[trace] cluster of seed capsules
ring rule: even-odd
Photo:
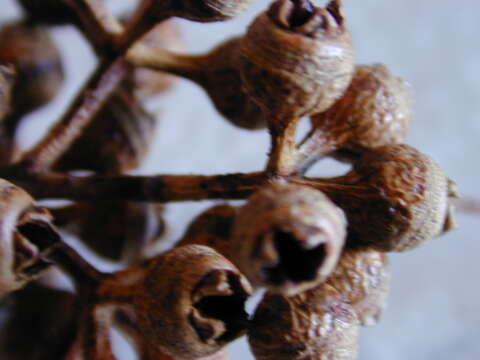
[[[17,0],[25,15],[23,20],[0,27],[0,160],[3,167],[20,164],[0,181],[0,295],[8,316],[0,336],[1,351],[9,360],[114,360],[109,331],[115,326],[131,339],[141,360],[194,359],[228,359],[225,345],[246,333],[253,355],[259,360],[356,359],[359,327],[376,325],[386,304],[390,278],[386,253],[410,250],[454,227],[450,198],[456,196],[455,186],[431,158],[403,143],[411,118],[409,85],[382,65],[355,65],[340,0],[333,0],[323,9],[306,0],[276,0],[254,20],[244,35],[227,41],[204,55],[183,55],[179,34],[169,17],[178,17],[201,22],[227,20],[245,9],[250,0],[142,0],[134,14],[121,21],[112,16],[99,0],[61,1]],[[68,206],[47,209],[36,204],[32,196],[18,185],[43,179],[39,174],[19,172],[26,156],[15,143],[15,133],[25,115],[50,101],[61,86],[64,73],[60,55],[47,30],[48,26],[75,25],[89,41],[100,59],[112,59],[128,70],[86,126],[54,158],[47,172],[66,173],[79,169],[90,172],[132,182],[127,173],[138,167],[150,147],[157,120],[144,109],[144,102],[169,87],[178,75],[201,85],[220,114],[234,125],[251,130],[267,128],[271,136],[271,152],[264,172],[203,177],[159,177],[148,182],[148,188],[135,188],[128,197],[148,202],[127,201],[121,196],[107,200],[74,201]],[[163,233],[162,206],[148,201],[156,180],[162,187],[163,201],[173,200],[247,199],[244,205],[216,204],[194,219],[174,248],[151,258],[144,258],[145,249]],[[95,253],[123,265],[123,271],[101,273],[63,241],[60,229],[74,234]],[[313,164],[328,156],[351,165],[351,171],[334,178],[314,178],[304,175]],[[267,290],[251,317],[243,308],[253,291],[263,288]],[[73,278],[75,292],[61,290],[54,285],[58,270]],[[310,117],[312,127],[301,142],[295,142],[297,126],[302,117]],[[99,73],[107,69],[108,60],[101,62]],[[99,29],[111,37],[96,36]],[[71,108],[84,106],[77,100]]]

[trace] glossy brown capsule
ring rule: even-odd
[[[54,98],[63,83],[64,73],[59,51],[54,42],[45,28],[25,23],[14,23],[5,25],[0,28],[0,64],[10,64],[15,68],[16,78],[12,96],[12,110],[18,117],[46,104]]]
[[[378,251],[369,249],[365,250],[355,249],[346,249],[342,255],[333,273],[328,279],[326,283],[335,288],[343,297],[346,302],[352,306],[355,311],[362,326],[373,326],[377,324],[385,308],[388,296],[390,285],[390,272],[387,255]]]
[[[353,170],[343,176],[331,179],[319,179],[309,184],[324,192],[345,212],[348,222],[348,237],[347,242],[349,246],[370,246],[381,251],[404,251],[417,247],[426,241],[451,229],[452,215],[449,199],[453,194],[452,189],[453,184],[434,160],[408,145],[389,145],[366,151],[354,164]]]
[[[345,93],[327,110],[313,116],[311,120],[312,128],[310,132],[299,146],[299,167],[303,169],[322,156],[339,151],[360,153],[366,149],[392,144],[402,143],[405,139],[411,120],[411,93],[409,84],[401,78],[393,76],[385,66],[380,64],[373,65],[360,65],[356,66],[353,78]]]
[[[162,352],[177,359],[193,359],[212,355],[217,352],[226,344],[244,333],[248,314],[244,311],[244,304],[252,289],[245,277],[225,258],[210,248],[198,245],[190,245],[174,249],[148,262],[142,271],[145,275],[144,280],[136,287],[133,304],[138,317],[138,325],[150,345]]]
[[[342,296],[333,288],[326,284],[322,285],[291,297],[279,295],[267,294],[256,309],[252,324],[249,329],[248,338],[251,349],[257,360],[321,360],[325,359],[346,360],[355,360],[357,356],[359,322],[353,308],[343,301]]]
[[[350,82],[354,68],[351,41],[340,10],[340,1],[331,1],[325,9],[315,7],[309,0],[278,0],[272,4],[269,10],[258,16],[250,26],[240,45],[240,61],[242,77],[247,94],[262,106],[267,113],[272,131],[285,127],[292,119],[321,112],[331,106],[335,100],[341,96]]]
[[[311,188],[280,182],[274,182],[264,187],[250,197],[246,205],[240,208],[234,222],[232,236],[232,258],[254,286],[265,286],[275,292],[292,295],[313,287],[327,278],[335,267],[344,244],[346,232],[346,226],[342,212],[322,193]]]
[[[59,238],[52,224],[51,216],[47,210],[37,207],[30,195],[20,188],[0,178],[0,296],[21,288],[26,284],[43,273],[51,264],[45,257]]]

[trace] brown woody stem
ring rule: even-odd
[[[42,141],[26,154],[20,165],[33,172],[40,172],[48,170],[56,161],[81,134],[83,130],[90,122],[106,102],[128,73],[130,68],[126,62],[122,57],[118,57],[113,63],[100,66],[85,88],[75,100],[62,118]]]
[[[123,34],[115,39],[115,42],[119,48],[125,48],[125,43],[130,45],[147,33],[154,25],[163,21],[171,17],[171,15],[165,7],[162,8],[162,1],[160,5],[156,5],[154,0],[142,0],[135,12],[126,26],[126,29]]]
[[[134,66],[148,68],[152,70],[168,72],[168,73],[194,80],[204,71],[209,64],[205,56],[192,56],[180,54],[157,48],[151,47],[144,44],[140,43],[130,49],[127,54],[127,60]]]
[[[63,174],[53,174],[13,175],[7,172],[0,172],[0,176],[22,187],[36,198],[41,199],[54,198],[58,199],[67,198],[73,200],[85,200],[89,201],[110,200],[148,201],[159,202],[202,200],[207,199],[244,199],[269,179],[264,173],[232,174],[208,176],[198,175],[173,175],[139,176],[109,175],[75,176]]]
[[[118,21],[108,10],[105,6],[104,2],[100,0],[67,0],[66,3],[71,7],[73,11],[79,19],[82,25],[80,29],[98,54],[107,54],[112,53],[113,49],[112,47],[114,38],[121,36],[123,32],[123,27]]]
[[[276,176],[288,176],[294,173],[296,168],[295,164],[296,156],[296,152],[295,137],[298,120],[295,119],[288,122],[287,125],[279,130],[272,127],[271,131],[271,142],[272,140],[271,150],[267,167],[267,172]]]
[[[337,147],[335,143],[331,142],[329,138],[327,138],[326,134],[320,134],[314,130],[311,130],[306,136],[297,147],[295,166],[296,166],[296,173],[303,173],[317,161],[319,160],[327,154],[331,153],[336,150]]]
[[[52,252],[48,254],[48,259],[55,263],[63,270],[72,277],[75,282],[77,287],[81,286],[85,286],[89,284],[96,284],[103,278],[103,274],[84,259],[79,253],[63,241],[56,245]]]
[[[29,152],[28,152],[19,166],[31,172],[42,172],[47,171],[82,133],[84,129],[92,120],[130,71],[130,67],[122,55],[101,64],[90,80],[71,105],[69,109],[62,118],[42,141]],[[158,20],[158,15],[154,22],[148,14],[152,1],[146,0],[141,5],[127,31],[123,32],[116,38],[117,42],[111,41],[111,45],[122,54],[139,38],[152,28]],[[85,0],[84,5],[94,9],[96,0]],[[142,22],[142,15],[146,20]]]

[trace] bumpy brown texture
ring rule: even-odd
[[[325,359],[346,360],[356,360],[359,324],[357,317],[351,306],[344,302],[342,296],[333,288],[326,284],[322,285],[292,297],[267,294],[257,308],[248,335],[250,346],[257,360],[321,360]]]
[[[104,173],[122,173],[137,168],[147,154],[154,136],[157,123],[156,118],[147,112],[129,91],[122,90],[115,93],[92,123],[61,158],[55,166],[56,170],[66,171],[75,170],[91,170]]]
[[[133,74],[133,82],[135,93],[141,98],[146,99],[157,95],[170,88],[176,81],[175,77],[166,73],[143,68],[136,68]],[[174,21],[170,20],[158,24],[140,41],[143,45],[160,49],[167,49],[173,51],[181,51],[184,49],[182,36],[180,30]]]
[[[123,261],[129,263],[137,260],[142,257],[144,249],[152,244],[165,231],[165,224],[162,217],[163,213],[163,206],[155,203],[138,203],[118,201],[79,203],[63,208],[52,209],[56,224],[61,227],[65,228],[77,236],[82,241],[99,255],[115,261]]]
[[[0,346],[3,355],[9,360],[62,360],[75,330],[77,310],[75,302],[75,296],[69,292],[42,286],[38,284],[31,284],[14,294],[11,299],[12,303],[6,323],[2,327],[0,334]]]
[[[270,122],[276,122],[271,127],[282,128],[291,118],[315,114],[328,108],[344,92],[350,81],[353,70],[352,48],[350,38],[339,12],[311,7],[306,13],[299,3],[288,0],[280,0],[273,3],[270,10],[259,15],[249,28],[241,43],[240,65],[245,88],[248,95],[268,112]],[[296,20],[302,15],[301,21]]]
[[[226,204],[220,204],[212,207],[206,210],[199,215],[191,222],[182,238],[176,246],[192,245],[193,244],[211,247],[231,261],[233,257],[231,235],[234,219],[237,213],[237,208]]]
[[[435,161],[412,147],[407,145],[389,145],[364,152],[362,156],[354,165],[353,171],[337,180],[339,186],[318,186],[324,191],[345,211],[349,226],[349,244],[354,246],[361,244],[371,246],[382,251],[402,251],[411,249],[444,232],[446,223],[451,215],[449,211],[449,181]]]
[[[10,111],[11,97],[11,91],[14,73],[12,69],[8,67],[0,65],[0,123]]]
[[[0,28],[0,64],[10,64],[14,66],[16,73],[16,79],[12,97],[12,109],[17,114],[25,114],[47,103],[55,96],[63,82],[63,68],[59,52],[48,32],[44,28],[24,23],[14,23],[5,25]]]
[[[335,270],[326,282],[337,290],[347,303],[351,305],[355,311],[362,326],[371,326],[376,325],[379,320],[386,305],[390,284],[390,271],[386,254],[373,250],[359,250],[347,249],[342,255]]]
[[[148,262],[144,281],[135,290],[134,304],[138,318],[139,327],[149,343],[160,351],[177,359],[189,359],[208,356],[218,351],[227,343],[241,335],[245,329],[247,315],[242,308],[251,290],[247,280],[241,274],[228,260],[210,248],[198,245],[190,245],[174,249]]]
[[[333,271],[343,247],[346,227],[342,213],[324,194],[311,188],[280,182],[274,182],[264,187],[250,197],[246,205],[240,208],[234,222],[232,236],[232,259],[255,286],[266,286],[276,292],[292,295],[312,287],[324,280]]]
[[[390,144],[403,143],[411,120],[411,97],[409,85],[403,80],[392,75],[384,65],[377,64],[375,65],[360,65],[356,67],[352,81],[343,96],[338,100],[327,110],[312,117],[312,129],[300,148],[306,157],[321,156],[339,149],[358,152],[368,149]]]

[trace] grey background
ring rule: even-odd
[[[407,142],[437,159],[465,196],[480,197],[477,183],[480,127],[480,69],[479,24],[480,2],[472,0],[407,0],[397,1],[363,0],[345,0],[345,13],[354,41],[358,63],[385,63],[392,72],[409,80],[415,91],[415,117]],[[479,249],[477,232],[480,216],[458,214],[459,229],[412,252],[392,255],[392,289],[388,308],[379,327],[361,331],[360,359],[365,360],[472,360],[480,357],[480,343],[477,338],[480,333]],[[220,118],[202,91],[187,81],[182,81],[160,101],[149,105],[162,119],[154,148],[139,173],[217,173],[259,170],[265,164],[269,138],[265,132],[252,133],[234,128]],[[54,34],[62,47],[68,74],[68,79],[61,93],[53,103],[32,115],[22,129],[20,137],[23,146],[27,147],[34,143],[57,117],[94,66],[94,57],[77,33],[70,29],[64,31],[54,30]],[[271,1],[254,0],[250,10],[235,20],[224,23],[202,25],[178,20],[185,36],[188,52],[202,52],[231,35],[242,33],[255,14],[266,8]],[[171,205],[167,214],[170,224],[167,240],[171,242],[180,236],[186,223],[208,203],[187,203]],[[332,175],[346,170],[327,160],[314,168],[315,175]],[[0,22],[18,14],[12,0],[0,0]],[[241,340],[231,347],[232,359],[253,359]],[[107,3],[117,11],[127,8],[133,1],[112,0]],[[134,359],[133,355],[120,344],[118,349],[126,359]]]

